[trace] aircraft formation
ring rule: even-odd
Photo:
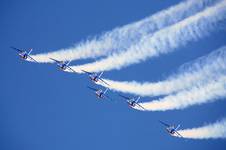
[[[87,86],[87,88],[94,92],[97,98],[101,100],[106,99],[113,101],[113,100],[109,95],[108,97],[107,92],[111,89],[107,88],[104,89]],[[138,107],[144,110],[146,110],[145,108],[138,103],[141,97],[129,97],[119,94],[120,97],[124,99],[130,108],[133,108]],[[102,76],[104,72],[96,73],[91,72],[84,70],[80,70],[85,73],[86,73],[91,81],[95,84],[99,83],[97,82],[102,82],[107,85],[110,86],[107,82],[102,79]],[[29,60],[33,61],[34,62],[38,62],[33,58],[31,56],[32,49],[28,50],[19,49],[14,47],[9,47],[16,51],[21,59],[26,61]],[[163,125],[164,125],[166,130],[169,135],[182,138],[184,137],[176,130],[178,130],[180,126],[179,124],[176,128],[175,125],[170,125],[162,121],[158,121]],[[70,70],[70,71],[75,73],[77,72],[70,67],[70,62],[72,61],[63,61],[52,58],[48,58],[51,60],[55,62],[58,68],[62,71]]]

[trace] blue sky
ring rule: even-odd
[[[90,1],[86,0],[50,1],[31,1],[33,0],[9,1],[4,0],[0,2],[0,16],[1,20],[0,27],[1,52],[0,105],[0,116],[1,120],[0,127],[0,149],[47,150],[51,149],[58,150],[65,149],[69,150],[76,149],[131,149],[182,149],[216,149],[220,150],[225,148],[226,140],[187,140],[170,137],[158,122],[158,120],[163,120],[170,123],[181,124],[183,128],[188,128],[200,126],[206,123],[213,122],[226,116],[225,105],[226,101],[218,101],[214,103],[204,104],[200,106],[195,106],[182,110],[159,112],[142,112],[131,109],[113,92],[109,94],[118,101],[114,103],[107,101],[98,101],[90,91],[85,87],[92,84],[87,79],[86,75],[78,75],[59,71],[54,64],[38,64],[21,61],[17,56],[15,52],[8,47],[13,46],[20,48],[33,48],[35,53],[41,53],[69,47],[78,42],[110,30],[118,26],[124,25],[141,19],[180,2],[179,0],[162,1],[138,0],[133,1],[127,0],[118,0],[110,1],[102,0]],[[181,48],[182,50],[155,58],[139,64],[133,65],[119,71],[109,71],[103,75],[108,78],[117,80],[156,81],[163,79],[172,73],[176,71],[178,67],[184,63],[204,55],[221,46],[226,44],[225,30],[223,30],[196,42],[192,42]],[[71,64],[78,64],[86,62],[86,59],[82,61],[75,61]],[[143,100],[150,100],[151,98],[144,97]]]

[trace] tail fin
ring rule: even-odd
[[[174,129],[177,130],[178,130],[180,126],[180,124]]]
[[[137,104],[140,99],[140,97],[141,96],[137,97],[136,102]]]
[[[30,55],[33,49],[31,48],[28,53],[28,55]]]
[[[104,95],[108,90],[108,88],[106,88],[104,92]]]
[[[70,64],[71,60],[67,62],[67,66]]]
[[[104,72],[101,72],[98,77],[98,78],[102,78],[100,77],[102,76]]]

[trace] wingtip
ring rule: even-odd
[[[50,57],[49,58],[52,62],[56,62],[56,60]]]
[[[11,49],[18,49],[13,46],[10,46]]]
[[[119,94],[117,95],[121,97],[124,98],[123,95]]]
[[[158,119],[159,123],[163,124],[163,121],[159,120]]]

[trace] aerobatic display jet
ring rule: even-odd
[[[66,69],[70,70],[75,73],[77,72],[73,70],[69,65],[71,61],[62,61],[51,58],[50,59],[57,63],[57,67],[58,66],[60,70],[65,71]]]
[[[91,87],[88,86],[89,89],[94,91],[97,97],[98,98],[102,99],[107,98],[111,100],[112,100],[110,97],[106,95],[106,93],[108,90],[108,88],[104,89],[106,90],[98,89]]]
[[[28,51],[21,49],[20,49],[14,47],[10,47],[13,49],[17,51],[20,58],[24,60],[28,60],[29,59],[35,62],[38,62],[30,56],[30,55],[32,51],[32,49],[31,49]]]
[[[164,122],[160,121],[158,121],[166,127],[166,131],[172,136],[183,137],[177,130],[178,130],[180,126],[179,124],[176,128],[174,125],[170,125]]]
[[[146,109],[137,102],[140,100],[140,97],[137,97],[136,100],[133,96],[132,98],[124,96],[119,94],[119,96],[125,99],[126,99],[128,105],[133,108],[136,106],[137,106],[143,109],[144,110]]]
[[[101,81],[107,85],[110,85],[100,77],[103,75],[103,72],[102,72],[98,74],[99,73],[94,73],[83,70],[80,71],[82,71],[87,74],[88,74],[89,77],[91,81],[95,82],[93,83],[98,83],[96,82]]]

